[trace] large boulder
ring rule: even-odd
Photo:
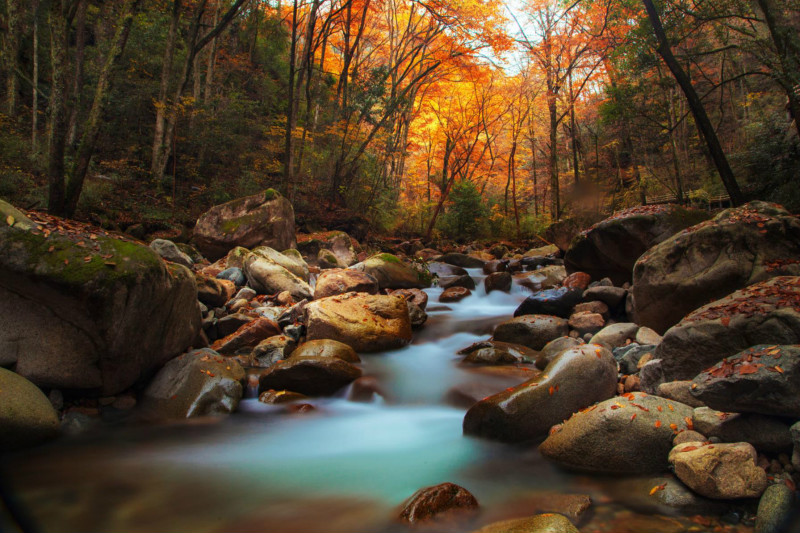
[[[651,249],[638,260],[634,272],[635,322],[662,333],[692,311],[709,302],[723,297],[738,289],[781,275],[800,276],[800,219],[791,215],[779,206],[762,202],[752,202],[743,207],[724,211],[712,220],[687,229]]]
[[[261,294],[273,294],[288,291],[294,299],[298,301],[312,298],[312,290],[309,284],[276,262],[256,253],[252,253],[247,256],[244,265],[244,272],[248,281],[248,285]]]
[[[20,375],[0,367],[0,453],[36,445],[56,437],[59,433],[59,422],[58,415],[48,399],[38,387]]]
[[[166,418],[188,418],[201,416],[230,414],[235,411],[243,394],[244,370],[235,360],[223,357],[213,350],[205,348],[184,354],[169,361],[158,373],[145,391],[143,401],[145,410],[156,416]]]
[[[412,335],[408,306],[402,297],[392,296],[369,295],[361,293],[348,293],[343,295],[316,300],[306,305],[304,312],[308,340],[321,339],[332,339],[345,343],[358,352],[375,352],[403,347],[411,341]]]
[[[354,270],[364,272],[374,277],[378,282],[380,289],[390,289],[425,288],[431,286],[431,277],[429,272],[419,270],[408,265],[394,255],[386,253],[382,253],[373,256],[353,266]]]
[[[347,269],[330,269],[322,272],[317,279],[315,287],[315,299],[323,298],[351,292],[361,292],[371,294],[377,294],[379,289],[377,280],[372,276],[364,272]]]
[[[665,471],[668,466],[668,455],[672,447],[673,436],[679,431],[685,430],[691,422],[693,411],[691,407],[672,401],[642,393],[630,393],[623,396],[609,399],[574,415],[544,441],[539,449],[544,456],[568,468],[583,471],[619,474],[624,473],[644,473]]]
[[[767,473],[756,464],[757,454],[753,446],[747,443],[723,443],[714,444],[699,442],[687,442],[676,446],[669,454],[669,460],[673,467],[677,477],[696,493],[711,499],[734,499],[759,497],[767,487]]]
[[[271,390],[287,390],[308,395],[331,395],[361,376],[361,370],[352,364],[336,357],[317,356],[291,357],[286,360],[277,362],[259,377],[259,392]]]
[[[298,249],[307,259],[313,263],[317,261],[320,255],[320,250],[326,250],[335,257],[337,262],[347,267],[359,262],[357,255],[360,250],[359,244],[346,233],[341,231],[329,231],[325,232],[298,235],[297,240]]]
[[[653,246],[664,241],[681,230],[705,220],[708,216],[704,211],[690,210],[671,205],[655,205],[634,207],[619,212],[591,227],[574,238],[564,257],[565,265],[568,273],[581,271],[587,273],[594,279],[610,278],[615,284],[620,285],[631,281],[634,265],[639,257]]]
[[[213,261],[226,255],[228,251],[239,245],[249,249],[263,245],[279,250],[283,250],[296,247],[294,210],[290,202],[274,189],[268,189],[258,194],[238,199],[213,207],[198,218],[194,231],[194,240],[198,249],[208,258]]]
[[[518,442],[540,438],[547,435],[551,427],[567,418],[575,412],[615,395],[617,380],[617,364],[609,350],[596,345],[583,345],[565,351],[557,357],[535,378],[480,401],[467,411],[463,424],[463,433],[506,442]]]
[[[550,342],[556,338],[566,336],[569,332],[568,320],[548,315],[524,315],[499,324],[493,332],[493,340],[522,345],[535,350],[541,350]]]
[[[697,309],[668,331],[654,353],[654,358],[662,360],[662,367],[667,381],[693,378],[703,370],[725,358],[757,344],[779,345],[800,343],[800,277],[781,276],[741,289],[726,297]]]
[[[0,223],[0,366],[15,366],[15,371],[41,387],[92,390],[108,396],[123,391],[176,355],[184,352],[197,338],[201,320],[194,277],[185,267],[165,262],[149,247],[111,235],[99,228],[38,214],[39,224],[16,217],[12,226],[8,217]]]
[[[526,298],[518,307],[513,314],[516,317],[533,314],[552,315],[564,318],[570,318],[574,307],[582,301],[583,291],[579,289],[571,289],[564,287],[551,289],[540,291]]]
[[[261,256],[274,262],[281,266],[305,282],[309,282],[309,267],[300,254],[295,250],[288,250],[282,253],[268,246],[260,246],[253,249],[252,253]]]

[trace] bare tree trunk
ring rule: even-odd
[[[448,176],[449,172],[449,162],[450,156],[455,146],[455,142],[447,138],[445,146],[445,152],[443,160],[442,179],[442,185],[440,190],[441,194],[433,213],[426,232],[425,239],[430,241],[432,232],[443,205],[446,200],[456,175]]]
[[[555,95],[548,94],[548,105],[550,126],[549,159],[549,167],[551,191],[551,215],[554,221],[559,220],[561,211],[560,198],[557,150],[558,119],[557,114],[557,104]]]
[[[579,157],[578,156],[579,144],[577,132],[577,127],[575,111],[575,99],[572,80],[572,72],[570,69],[568,76],[568,83],[570,103],[570,132],[573,163],[574,184],[577,187],[580,183]]]
[[[31,137],[31,145],[33,153],[38,153],[38,141],[37,137],[38,131],[38,100],[39,60],[38,56],[39,52],[39,26],[38,22],[39,0],[32,0],[33,22],[33,27],[32,60],[33,64],[32,75],[32,114]]]
[[[65,190],[64,161],[66,137],[67,107],[66,97],[67,87],[67,52],[69,36],[68,2],[52,0],[48,19],[50,34],[51,83],[48,107],[48,137],[49,141],[48,162],[48,175],[49,187],[48,210],[52,215],[63,215],[65,211]]]
[[[288,197],[293,186],[294,152],[293,131],[296,125],[296,107],[294,97],[296,79],[296,56],[298,25],[298,0],[293,1],[292,18],[288,81],[287,110],[287,121],[285,133],[284,145],[283,191]]]
[[[209,52],[206,69],[205,84],[203,96],[203,101],[204,105],[208,105],[211,100],[214,76],[218,46],[218,36],[212,40],[211,48]],[[218,25],[220,10],[220,4],[217,2],[213,22],[213,26]],[[258,28],[256,25],[256,35],[257,37]],[[255,10],[258,11],[258,5]]]
[[[151,161],[151,174],[155,177],[158,173],[158,168],[164,151],[166,119],[168,107],[167,96],[174,57],[175,46],[177,38],[177,32],[181,14],[182,0],[173,0],[170,25],[168,32],[163,61],[158,99],[156,103],[156,117],[154,129],[154,136]]]
[[[72,97],[73,105],[70,113],[67,138],[67,145],[71,147],[75,144],[77,136],[77,127],[84,76],[85,49],[86,33],[86,20],[87,0],[78,0],[76,15],[75,46],[75,65],[74,76],[72,82]]]
[[[19,85],[19,77],[17,72],[20,41],[21,22],[21,7],[23,3],[18,0],[6,0],[6,23],[7,31],[4,32],[4,44],[2,52],[3,66],[6,76],[6,113],[13,118],[16,114]]]
[[[683,180],[679,154],[675,137],[674,112],[674,101],[671,89],[668,95],[669,100],[668,117],[669,136],[670,142],[670,148],[673,161],[673,166],[675,173],[676,199],[679,204],[683,205],[685,202],[683,190]]]

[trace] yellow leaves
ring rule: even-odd
[[[15,222],[15,218],[11,215],[8,215],[6,219],[6,223],[10,226],[13,226]]]
[[[650,490],[649,495],[652,496],[656,494],[656,493],[665,489],[666,487],[666,483],[663,483],[663,484],[655,486]]]

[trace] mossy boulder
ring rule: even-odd
[[[201,321],[194,275],[184,266],[166,263],[149,247],[109,234],[101,229],[44,215],[37,215],[38,225],[25,230],[19,225],[0,224],[0,335],[0,366],[14,366],[16,372],[42,387],[90,390],[110,396],[126,389],[187,348],[197,338]]]
[[[280,250],[295,247],[295,220],[293,207],[288,200],[273,189],[268,189],[258,194],[238,199],[213,207],[198,218],[194,231],[194,241],[200,251],[211,260],[219,259],[236,246],[251,248],[259,246],[268,246]]]
[[[382,253],[375,255],[352,267],[354,269],[368,274],[374,277],[378,282],[380,289],[395,289],[426,288],[431,285],[432,279],[427,269],[411,267],[396,256],[388,253]]]
[[[259,255],[276,263],[284,268],[305,282],[309,282],[309,267],[299,254],[283,253],[267,246],[260,246],[252,250],[253,254]]]
[[[20,449],[41,443],[56,437],[59,433],[59,423],[58,416],[47,397],[33,383],[13,372],[0,367],[0,452]]]

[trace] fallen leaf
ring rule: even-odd
[[[664,490],[666,487],[666,483],[662,483],[664,484],[658,485],[656,486],[651,489],[649,494],[651,496],[655,494],[660,491]]]
[[[552,396],[554,394],[555,390],[553,386],[550,386],[548,390],[549,394],[550,395]]]
[[[68,265],[69,263],[69,259],[64,259],[64,265]]]
[[[721,318],[721,322],[723,326],[728,327],[730,323],[730,317],[729,317],[726,316]]]
[[[6,221],[7,225],[12,226],[14,225],[15,221],[14,217],[12,215],[8,215],[8,216],[6,219]]]
[[[82,260],[87,263],[92,261],[92,256],[87,256]]]
[[[654,426],[656,428],[660,428],[662,426],[662,422],[660,420],[656,420]]]

